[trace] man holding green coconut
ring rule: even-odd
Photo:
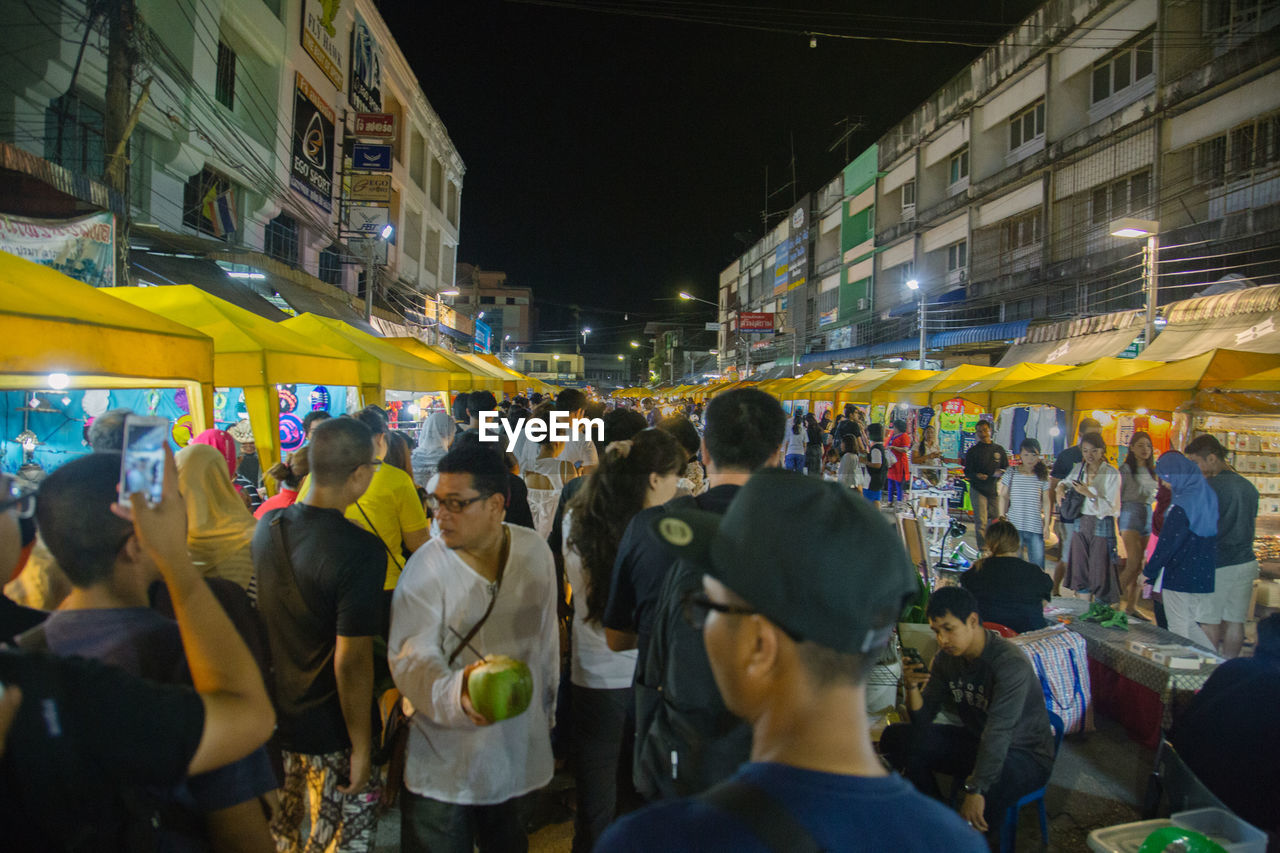
[[[413,710],[401,805],[401,849],[405,851],[525,851],[528,844],[517,809],[517,797],[548,784],[554,771],[550,737],[559,673],[555,571],[549,547],[532,529],[504,524],[507,472],[500,452],[475,441],[461,443],[440,460],[437,489],[428,497],[441,533],[414,553],[408,562],[393,597],[388,659],[395,683]]]

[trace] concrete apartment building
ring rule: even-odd
[[[460,315],[480,318],[492,330],[492,348],[495,353],[529,345],[536,320],[532,288],[509,284],[506,272],[483,270],[474,264],[458,263],[456,285],[457,295],[445,299],[454,306]]]
[[[845,363],[917,354],[921,293],[926,301],[925,328],[930,360],[989,361],[1012,342],[1035,344],[1038,359],[1059,351],[1073,363],[1122,352],[1142,336],[1147,282],[1141,241],[1111,236],[1111,223],[1126,216],[1158,223],[1157,305],[1168,322],[1208,316],[1239,325],[1268,307],[1242,297],[1220,298],[1211,306],[1171,308],[1227,278],[1242,286],[1280,282],[1280,1],[1258,0],[1050,0],[879,139],[873,200],[849,180],[848,170],[814,196],[813,269],[802,291],[783,290],[734,302],[733,283],[753,282],[754,266],[786,238],[771,235],[721,275],[721,318],[731,326],[743,303],[756,310],[784,312],[796,337],[741,336],[762,353],[752,364],[790,365],[794,349],[805,364]],[[850,223],[849,204],[856,197],[873,222],[873,250],[852,264],[843,256],[844,278],[832,280],[830,198],[846,202],[840,242],[847,255],[863,222]],[[732,330],[721,340],[728,364],[745,362]],[[834,304],[838,324],[849,318],[848,332],[821,334]],[[865,313],[844,310],[850,302],[865,305]]]
[[[88,3],[19,3],[8,22],[30,38],[16,39],[0,60],[0,140],[6,172],[0,184],[0,203],[6,213],[34,217],[64,217],[97,211],[114,213],[118,240],[129,246],[126,283],[193,283],[272,319],[309,310],[364,325],[364,269],[370,259],[358,229],[395,228],[389,244],[373,243],[378,270],[370,325],[382,331],[439,339],[440,326],[466,325],[439,304],[438,292],[454,282],[464,164],[372,0],[210,0],[199,5],[138,0],[128,47],[135,55],[128,107],[140,100],[141,81],[151,81],[126,149],[130,164],[126,193],[102,187],[106,100],[120,80],[107,81],[112,37],[105,13],[91,19]],[[391,122],[357,128],[356,114],[390,114]]]

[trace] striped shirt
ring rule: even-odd
[[[1048,479],[1041,480],[1032,474],[1020,473],[1013,468],[1008,468],[999,482],[1009,489],[1010,503],[1007,518],[1022,533],[1044,534],[1044,522],[1042,512],[1043,493],[1049,489]]]

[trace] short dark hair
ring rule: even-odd
[[[1226,461],[1228,452],[1215,436],[1205,433],[1198,436],[1185,446],[1185,454],[1189,456],[1196,456],[1202,458],[1213,455],[1222,461]]]
[[[1082,419],[1079,423],[1077,431],[1077,436],[1082,437],[1090,433],[1100,432],[1102,428],[1100,422],[1096,419],[1091,417],[1087,417]]]
[[[94,419],[88,430],[88,442],[93,452],[114,451],[118,452],[123,450],[124,437],[124,422],[126,417],[135,413],[126,408],[117,408],[106,412]]]
[[[333,487],[342,485],[357,467],[372,461],[374,452],[373,441],[374,434],[362,419],[344,416],[321,421],[313,430],[310,443],[309,458],[311,476],[317,485]]]
[[[1106,442],[1100,433],[1096,432],[1091,432],[1080,437],[1080,444],[1088,444],[1096,448],[1106,450]]]
[[[600,418],[606,413],[606,406],[602,401],[596,400],[589,400],[584,407],[584,417],[589,418]]]
[[[389,430],[388,420],[384,411],[377,406],[369,405],[352,416],[367,427],[374,436],[386,434]]]
[[[883,441],[883,425],[878,423],[872,423],[866,427],[868,437],[874,442],[879,442]]]
[[[993,425],[990,420],[983,419],[979,419],[975,425],[975,433],[979,429],[985,426],[988,430],[993,430]]]
[[[467,413],[469,392],[460,392],[455,396],[450,410],[455,421],[466,421],[468,416]]]
[[[478,436],[470,438],[475,433],[465,433],[454,442],[449,451],[439,462],[437,470],[442,474],[448,473],[471,474],[474,489],[484,495],[499,494],[508,499],[508,472],[503,454],[495,444],[485,444],[478,441]]]
[[[904,433],[908,432],[908,425],[906,419],[897,419],[893,421],[893,428],[899,432]]]
[[[603,435],[603,445],[607,445],[616,441],[628,440],[641,431],[647,428],[647,422],[644,416],[633,409],[617,408],[605,414],[602,419],[604,424]]]
[[[327,411],[321,410],[313,410],[304,416],[302,420],[302,426],[304,435],[309,434],[314,425],[319,422],[330,419],[332,417]]]
[[[573,412],[584,408],[587,401],[586,394],[581,390],[574,388],[565,388],[556,394],[555,403],[555,410],[563,412]]]
[[[68,462],[50,473],[41,483],[38,494],[36,515],[38,527],[48,548],[72,584],[81,588],[88,587],[110,578],[120,549],[132,533],[132,524],[112,513],[110,507],[116,500],[122,458],[119,452],[103,450]]]
[[[513,406],[521,407],[526,409],[530,409],[530,403],[528,397],[521,395],[517,395],[512,401]]]
[[[530,407],[538,405],[544,401],[544,395],[539,392],[534,392],[529,395],[529,401]]]
[[[755,388],[744,388],[729,391],[713,398],[707,408],[704,436],[711,461],[719,468],[753,472],[767,464],[777,451],[784,437],[787,416],[776,398]]]
[[[935,589],[930,596],[926,610],[926,616],[930,619],[942,619],[949,613],[961,622],[967,621],[970,615],[978,612],[978,604],[976,599],[970,591],[962,587],[949,585]]]
[[[468,396],[466,406],[469,415],[477,415],[481,412],[496,411],[497,407],[497,403],[495,395],[491,391],[483,390],[471,392]]]
[[[657,428],[672,435],[690,457],[695,456],[700,448],[701,440],[696,428],[686,416],[677,414],[666,417],[657,424]]]

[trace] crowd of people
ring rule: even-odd
[[[1036,440],[1022,441],[1015,465],[984,420],[963,462],[985,555],[957,587],[935,590],[926,613],[941,648],[932,666],[907,666],[904,724],[887,729],[877,752],[868,729],[866,683],[919,579],[899,535],[879,510],[904,506],[916,471],[936,482],[942,457],[934,429],[869,423],[862,409],[788,415],[774,397],[749,388],[726,391],[705,406],[603,405],[576,389],[499,401],[490,391],[469,392],[405,430],[378,406],[334,418],[317,411],[304,420],[305,444],[263,475],[245,426],[209,431],[166,459],[162,500],[118,494],[126,411],[104,413],[88,431],[92,452],[51,472],[33,495],[7,479],[0,520],[0,575],[22,571],[1,600],[0,795],[8,849],[370,851],[386,806],[398,804],[403,851],[526,850],[525,801],[562,767],[574,777],[574,850],[745,849],[979,850],[996,844],[1005,809],[1046,781],[1054,763],[1054,736],[1034,670],[1016,647],[981,626],[991,620],[1019,632],[1044,626],[1042,607],[1058,586],[1130,606],[1149,587],[1171,629],[1231,657],[1241,649],[1257,495],[1210,435],[1157,457],[1149,435],[1135,434],[1119,469],[1109,463],[1096,421],[1081,422],[1078,443],[1048,464]],[[564,441],[525,426],[561,417],[600,428]],[[963,789],[953,809],[943,804],[933,772],[952,774]],[[514,447],[480,432],[490,412],[510,426]],[[523,690],[525,706],[509,716],[492,710]],[[1046,543],[1061,540],[1061,563],[1046,573]],[[1149,562],[1141,558],[1152,530],[1161,536]],[[964,725],[939,724],[945,710]]]

